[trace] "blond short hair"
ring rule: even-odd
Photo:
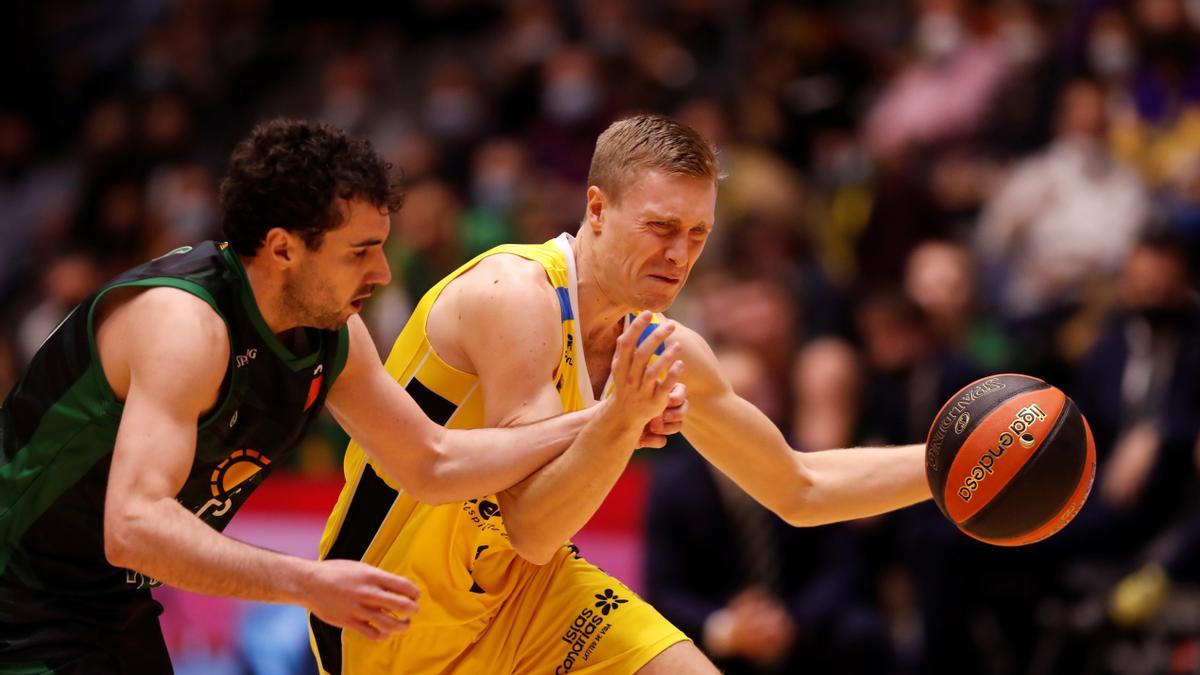
[[[653,169],[674,175],[681,175],[719,180],[720,176],[715,152],[711,145],[692,128],[666,116],[654,114],[644,114],[620,120],[612,124],[598,137],[588,175],[588,184],[597,186],[615,202],[622,191],[643,169]]]

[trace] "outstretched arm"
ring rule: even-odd
[[[430,420],[401,385],[386,371],[363,322],[356,315],[350,319],[350,349],[346,367],[331,389],[327,403],[338,422],[392,478],[417,499],[430,504],[448,503],[490,494],[510,487],[562,452],[575,438],[595,411],[582,411],[511,429],[448,430]]]
[[[701,336],[682,326],[676,333],[689,367],[683,379],[688,388],[690,412],[683,425],[684,436],[708,460],[761,503],[795,526],[816,525],[859,518],[894,510],[931,497],[924,470],[924,449],[922,445],[874,448],[855,448],[805,453],[792,450],[779,430],[762,412],[736,394],[719,370],[717,359]]]
[[[104,551],[109,562],[194,592],[305,606],[326,621],[377,638],[405,629],[408,620],[391,615],[415,612],[416,589],[409,581],[357,561],[312,561],[264,550],[227,538],[186,510],[175,498],[189,474],[195,452],[198,418],[215,403],[229,359],[229,342],[223,322],[202,300],[172,288],[146,290],[113,311],[99,326],[97,341],[104,370],[115,392],[125,403],[111,463],[104,508]]]

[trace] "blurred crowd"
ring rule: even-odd
[[[804,530],[785,528],[683,447],[642,457],[655,474],[648,507],[647,595],[731,673],[1191,673],[1200,670],[1198,462],[1200,414],[1200,0],[643,0],[425,0],[377,5],[349,0],[325,5],[247,0],[49,0],[0,8],[0,51],[8,65],[0,98],[0,392],[7,392],[19,371],[66,313],[113,274],[183,244],[221,236],[215,193],[229,149],[258,120],[281,115],[323,120],[369,140],[404,173],[409,193],[387,246],[395,281],[371,300],[365,314],[385,352],[423,291],[470,256],[504,241],[538,242],[578,227],[594,137],[613,119],[639,111],[665,112],[695,127],[718,147],[724,172],[713,239],[672,315],[708,335],[738,392],[768,413],[795,446],[811,453],[849,445],[921,442],[938,407],[960,387],[985,373],[1023,371],[1060,386],[1077,401],[1095,432],[1100,467],[1093,495],[1074,525],[1046,543],[1015,550],[986,547],[956,532],[930,504],[858,523]],[[343,439],[332,428],[305,445],[294,470],[336,473]]]

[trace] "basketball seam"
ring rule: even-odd
[[[1065,425],[1072,411],[1077,409],[1072,400],[1068,396],[1052,428],[1043,438],[1036,449],[1029,456],[1019,469],[1004,484],[988,502],[969,518],[958,526],[963,529],[969,529],[970,525],[976,521],[996,506],[1024,472],[1039,458]],[[1053,513],[1057,515],[1069,502],[1075,490],[1072,490],[1061,504],[1056,506]],[[1004,539],[1016,538],[1024,535],[1012,535]]]
[[[940,450],[939,465],[944,466],[945,470],[938,470],[935,474],[938,484],[931,490],[939,507],[945,515],[953,521],[946,506],[944,493],[949,477],[949,470],[965,442],[970,436],[994,410],[1015,398],[1024,394],[1051,388],[1048,383],[1038,380],[1037,386],[987,402],[986,406],[976,410],[968,409],[964,412],[970,412],[972,418],[962,433],[957,435],[958,443],[952,456],[947,457],[945,451],[947,445],[943,444]],[[936,426],[947,410],[963,393],[989,377],[977,380],[957,391],[938,412],[933,421]],[[927,436],[926,445],[927,450],[929,440]]]

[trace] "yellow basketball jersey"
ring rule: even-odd
[[[360,446],[351,441],[345,460],[345,485],[321,539],[320,557],[361,560],[410,579],[422,590],[420,608],[407,634],[390,639],[386,650],[351,631],[344,632],[311,616],[313,644],[325,673],[341,673],[344,658],[348,671],[421,673],[450,671],[466,645],[474,643],[513,594],[541,593],[552,584],[537,578],[541,569],[519,557],[510,545],[495,495],[485,495],[460,503],[434,506],[414,499],[372,462]],[[431,346],[425,330],[427,317],[444,287],[488,256],[508,253],[541,263],[557,293],[561,311],[563,341],[558,365],[552,374],[565,413],[581,409],[594,402],[575,313],[578,304],[574,257],[567,234],[540,245],[504,245],[485,252],[446,277],[423,297],[395,344],[385,366],[433,421],[451,428],[483,427],[484,407],[477,377],[448,365]],[[547,567],[559,565],[572,553],[565,546]],[[343,656],[343,650],[355,652],[352,658]]]

